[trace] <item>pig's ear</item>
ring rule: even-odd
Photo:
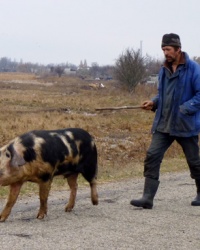
[[[12,167],[16,167],[21,166],[25,164],[26,164],[26,162],[22,156],[18,153],[17,152],[14,148],[15,147],[11,147],[7,150],[6,154],[8,158],[10,155],[11,160],[10,158],[10,166]]]
[[[26,162],[23,157],[18,154],[17,154],[16,150],[11,160],[11,165],[12,167],[16,167],[21,166],[26,164]]]

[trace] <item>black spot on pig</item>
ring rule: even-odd
[[[24,160],[27,162],[33,162],[31,161],[36,160],[36,153],[34,149],[32,148],[27,148],[25,152],[24,153]]]
[[[30,136],[30,133],[25,133],[27,134],[24,134],[19,137],[21,140],[22,145],[26,148],[33,148],[35,144],[33,136]]]
[[[34,147],[35,144],[33,136],[30,136],[30,133],[27,133],[25,134],[21,136],[20,135],[21,143],[26,149],[24,152],[24,160],[27,162],[33,162],[31,161],[36,160],[36,153],[33,147]]]
[[[64,175],[65,177],[68,176],[73,173],[80,173],[82,172],[78,171],[78,165],[76,164],[66,163],[68,164],[60,164],[54,174],[54,176],[60,175]]]
[[[13,145],[13,143],[9,145],[8,148],[7,148],[11,155],[11,158],[13,158],[15,151]],[[9,157],[9,155],[5,155],[8,157]]]
[[[55,167],[56,163],[59,162],[63,162],[65,158],[65,156],[69,154],[69,152],[67,148],[59,136],[55,135],[49,135],[48,137],[44,138],[46,142],[41,145],[41,155],[44,162],[48,162],[53,167]]]
[[[39,178],[44,182],[46,182],[50,180],[51,178],[51,174],[49,173],[45,173],[39,176]]]

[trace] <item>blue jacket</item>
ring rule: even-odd
[[[185,62],[184,67],[179,68],[176,70],[180,70],[179,74],[179,78],[177,83],[175,87],[173,99],[172,110],[172,119],[170,131],[170,135],[174,136],[185,137],[189,137],[197,135],[200,131],[200,65],[193,61],[189,59],[188,54],[184,52]],[[159,77],[158,95],[151,100],[154,102],[154,110],[156,110],[155,118],[153,123],[152,130],[153,134],[155,132],[161,116],[163,99],[162,98],[163,92],[163,88],[165,73],[164,65],[160,70],[158,79]]]

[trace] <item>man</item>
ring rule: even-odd
[[[191,176],[195,181],[197,189],[197,195],[190,205],[195,206],[200,206],[200,162],[198,140],[198,134],[200,131],[200,66],[195,62],[189,59],[187,53],[181,51],[181,44],[179,36],[173,33],[163,35],[161,46],[166,60],[159,73],[159,80],[158,95],[151,100],[145,101],[142,105],[142,109],[156,111],[155,117],[152,128],[152,141],[146,155],[144,163],[144,174],[145,180],[143,196],[141,199],[136,200],[134,199],[130,201],[131,205],[148,209],[152,209],[153,205],[153,200],[158,188],[159,184],[160,165],[166,151],[174,141],[178,142],[182,148],[188,164]]]

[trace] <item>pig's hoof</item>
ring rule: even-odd
[[[93,200],[92,203],[94,205],[98,205],[98,200]]]
[[[45,214],[38,214],[37,217],[37,219],[41,219],[40,220],[44,218],[45,216]]]
[[[65,211],[66,212],[71,212],[73,208],[73,206],[66,206]]]
[[[6,218],[4,218],[0,216],[0,222],[5,222]]]

